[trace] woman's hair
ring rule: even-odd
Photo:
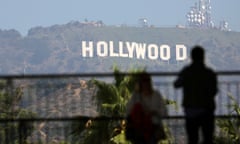
[[[140,93],[143,89],[147,89],[151,94],[153,91],[152,84],[151,75],[146,72],[143,72],[139,74],[139,82],[138,80],[139,87],[139,89]]]

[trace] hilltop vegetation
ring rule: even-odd
[[[60,25],[55,25],[48,27],[37,27],[30,29],[27,36],[22,36],[17,30],[0,30],[0,57],[1,59],[0,74],[13,74],[46,73],[67,73],[90,72],[112,72],[111,68],[114,64],[118,64],[122,69],[127,69],[140,66],[141,67],[146,67],[150,71],[177,71],[190,60],[188,60],[181,62],[176,62],[174,54],[169,61],[129,58],[109,57],[103,57],[83,58],[81,54],[82,41],[112,41],[116,42],[121,41],[125,41],[143,43],[167,44],[171,47],[171,51],[175,52],[175,44],[184,44],[188,50],[188,55],[192,46],[197,44],[202,45],[207,49],[207,63],[214,67],[217,70],[237,70],[240,66],[239,60],[240,48],[239,42],[240,40],[240,32],[229,32],[212,29],[203,30],[197,29],[178,28],[138,27],[116,26],[105,26],[102,22],[92,23],[71,22],[71,23]]]

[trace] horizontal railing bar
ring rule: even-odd
[[[237,71],[217,71],[216,74],[219,75],[229,75],[227,76],[232,75],[239,75],[240,73],[240,71],[236,70]]]
[[[32,78],[30,79],[35,78],[60,78],[77,77],[110,77],[114,76],[114,73],[89,73],[69,74],[65,73],[67,74],[37,74],[21,75],[0,75],[0,79],[25,79]],[[167,73],[163,72],[165,73],[150,73],[151,75],[162,76],[174,76],[178,73]],[[130,73],[119,73],[119,75],[136,75],[138,74]]]
[[[37,78],[59,78],[76,77],[109,77],[114,76],[114,73],[67,73],[63,74],[27,74],[21,75],[23,74],[15,75],[0,75],[0,79],[16,79]],[[148,72],[153,76],[175,76],[179,73],[177,72]],[[240,75],[240,71],[219,71],[215,73],[218,75],[225,75],[229,76],[234,75]],[[136,73],[122,72],[118,74],[121,75],[136,75]]]
[[[34,122],[43,121],[69,121],[86,120],[122,120],[127,118],[125,117],[108,117],[104,116],[98,117],[86,117],[82,116],[80,117],[67,117],[51,118],[25,118],[9,119],[11,118],[4,119],[0,119],[0,123],[11,122],[15,122],[32,121],[30,122],[36,121]],[[218,119],[232,119],[230,118],[236,119],[240,119],[240,115],[216,115],[215,118]],[[167,116],[161,118],[163,119],[183,119],[186,117],[182,115],[180,116],[175,115],[177,116]]]

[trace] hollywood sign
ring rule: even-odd
[[[156,60],[160,60],[167,61],[171,59],[173,54],[171,53],[175,52],[174,56],[177,61],[183,61],[187,59],[187,48],[185,45],[181,44],[176,44],[174,48],[172,48],[168,45],[164,44],[160,45],[156,44],[139,43],[135,42],[127,42],[119,41],[118,43],[114,43],[114,41],[100,41],[96,42],[90,41],[82,41],[82,57],[92,57],[96,56],[101,57],[115,57],[130,58],[145,59]]]

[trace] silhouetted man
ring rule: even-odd
[[[192,63],[184,68],[179,74],[178,77],[174,83],[174,87],[177,88],[183,87],[183,102],[182,104],[184,108],[185,115],[186,129],[188,136],[188,144],[197,144],[199,140],[199,131],[201,127],[203,138],[203,144],[213,144],[214,123],[214,119],[215,101],[214,99],[217,92],[217,78],[215,72],[209,68],[204,64],[204,49],[200,46],[196,46],[191,50],[191,55]]]

